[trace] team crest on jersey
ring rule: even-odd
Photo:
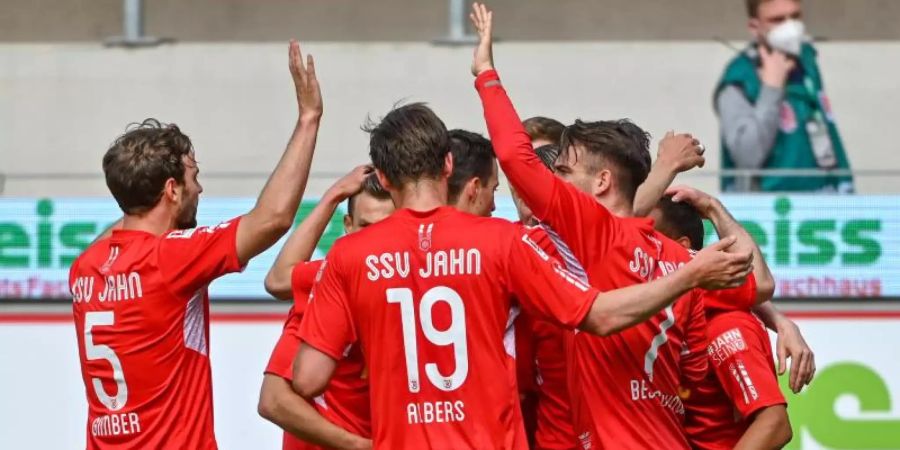
[[[433,223],[426,225],[421,223],[418,230],[418,243],[420,250],[425,251],[430,250],[432,245],[432,237]]]
[[[108,275],[111,267],[117,258],[119,254],[120,247],[118,245],[114,246],[110,246],[110,253],[106,261],[100,268],[100,273],[103,275]]]
[[[780,121],[779,125],[782,132],[787,133],[793,133],[798,128],[797,119],[795,111],[788,101],[782,101],[780,108]]]

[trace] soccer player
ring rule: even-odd
[[[706,309],[708,332],[708,353],[711,370],[700,384],[691,388],[684,401],[686,412],[685,430],[693,448],[706,450],[731,449],[780,449],[791,440],[792,433],[785,402],[775,374],[774,359],[768,334],[760,321],[750,312],[750,308],[760,300],[768,300],[775,291],[774,280],[757,247],[754,260],[754,276],[745,285],[734,289],[711,292],[732,308],[722,309],[709,302]],[[686,247],[695,250],[702,249],[704,233],[701,216],[710,220],[718,232],[732,231],[740,226],[717,199],[685,186],[669,189],[670,196],[664,197],[651,213],[657,229]]]
[[[306,184],[323,105],[311,55],[304,66],[297,42],[290,43],[289,60],[300,111],[291,140],[253,209],[244,215],[214,226],[194,228],[201,186],[198,182],[198,166],[190,139],[178,127],[148,120],[116,139],[102,160],[108,188],[124,213],[123,224],[108,237],[91,245],[71,266],[69,279],[73,298],[73,314],[88,405],[87,448],[170,448],[215,449],[209,345],[208,284],[222,275],[241,270],[251,258],[273,245],[290,227]]]
[[[491,13],[477,3],[471,18],[480,37],[472,68],[485,113],[488,129],[501,166],[516,191],[540,221],[550,226],[561,238],[557,246],[570,265],[599,289],[609,291],[675,275],[691,260],[691,255],[681,246],[655,231],[650,220],[633,218],[633,202],[638,186],[645,180],[650,169],[649,140],[645,133],[629,121],[595,122],[576,121],[562,136],[556,170],[566,183],[541,164],[493,66],[491,54]],[[684,411],[678,394],[682,379],[699,380],[706,374],[705,320],[699,291],[693,291],[649,320],[614,336],[598,337],[576,332],[570,358],[569,379],[576,435],[582,447],[653,448],[690,448],[681,426]],[[698,155],[701,147],[689,136],[680,137]],[[740,254],[750,253],[742,243]]]
[[[459,210],[471,214],[488,218],[495,209],[495,193],[499,185],[498,166],[490,141],[477,133],[459,129],[449,130],[450,150],[453,160],[453,169],[448,181],[448,196],[449,204]]]
[[[309,450],[321,448],[315,444],[340,443],[339,448],[365,448],[371,444],[368,438],[371,434],[368,387],[360,350],[356,346],[341,363],[327,391],[315,400],[314,405],[322,417],[310,413],[312,405],[293,391],[291,386],[293,361],[300,344],[299,328],[314,280],[323,260],[309,261],[330,219],[341,202],[347,199],[347,213],[344,217],[344,230],[347,234],[355,232],[379,221],[391,214],[394,208],[389,195],[381,187],[369,166],[360,166],[336,182],[325,194],[309,215],[294,231],[280,252],[266,278],[265,285],[268,292],[278,299],[295,300],[265,371],[258,408],[260,415],[284,429],[283,450]],[[304,430],[294,424],[304,421],[324,420],[331,423],[322,423],[316,428],[321,434],[304,434]]]
[[[522,425],[514,412],[518,405],[502,341],[514,295],[532,315],[595,334],[611,334],[644,320],[695,285],[730,286],[741,283],[749,270],[749,256],[722,252],[733,240],[702,252],[684,268],[666,279],[601,294],[553,262],[529,239],[520,226],[501,220],[477,217],[447,207],[447,180],[452,172],[449,136],[441,120],[423,104],[410,104],[391,111],[370,132],[370,155],[381,183],[390,193],[398,209],[390,217],[360,232],[339,239],[329,253],[321,280],[315,285],[301,328],[302,345],[295,361],[293,383],[295,390],[309,400],[326,388],[335,366],[349,345],[361,344],[369,372],[374,447],[388,448],[524,448]]]

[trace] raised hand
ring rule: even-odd
[[[684,172],[695,167],[702,167],[705,163],[705,159],[703,155],[705,150],[701,143],[690,134],[676,134],[670,130],[659,143],[657,159],[658,162],[664,164],[676,173]]]
[[[746,281],[746,277],[751,273],[753,256],[752,252],[729,253],[725,251],[737,241],[734,237],[729,236],[705,248],[696,254],[692,261],[685,265],[683,269],[691,270],[699,287],[709,290],[726,289],[740,286]]]
[[[477,3],[473,3],[472,10],[470,16],[473,26],[479,37],[479,41],[475,50],[471,70],[473,75],[477,76],[483,72],[494,69],[492,53],[492,12],[488,10],[484,4]]]
[[[695,208],[701,216],[708,218],[710,210],[715,204],[716,199],[709,195],[701,191],[691,187],[683,185],[670,187],[665,191],[666,195],[672,195],[673,202],[684,202],[689,204]]]
[[[374,168],[370,165],[361,165],[356,167],[350,172],[335,182],[329,189],[329,190],[343,200],[358,193],[362,188],[368,176],[372,175]]]
[[[312,55],[307,55],[305,66],[299,43],[295,40],[291,40],[289,46],[289,67],[295,86],[298,104],[301,118],[317,119],[323,114],[323,103],[319,84],[316,76],[314,60]]]
[[[762,82],[770,87],[781,88],[785,86],[787,78],[790,73],[794,68],[796,64],[795,59],[780,51],[768,48],[768,46],[762,44],[758,46],[761,65],[759,72],[759,76]]]

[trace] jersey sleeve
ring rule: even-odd
[[[681,363],[682,379],[689,386],[697,385],[706,377],[708,370],[708,358],[706,352],[707,342],[707,325],[705,313],[700,291],[694,290],[691,294],[689,308],[687,312],[687,319],[683,326],[685,331],[684,351],[682,355]]]
[[[709,311],[717,312],[738,311],[749,311],[756,304],[757,292],[757,286],[755,276],[751,273],[744,284],[735,288],[719,290],[702,291],[702,296],[704,307]]]
[[[518,194],[533,212],[537,219],[550,225],[568,245],[579,260],[588,260],[595,251],[603,253],[608,246],[615,222],[613,215],[595,200],[572,185],[560,179],[544,166],[534,151],[529,137],[502,84],[496,71],[490,69],[476,78],[476,88],[481,97],[488,131],[501,168]]]
[[[291,272],[291,289],[296,311],[301,314],[304,312],[309,301],[309,296],[318,274],[323,266],[323,260],[307,261],[295,264]]]
[[[160,270],[164,280],[172,292],[178,294],[192,293],[225,274],[240,271],[242,268],[237,255],[236,238],[240,217],[212,226],[204,226],[191,229],[171,231],[160,240],[158,246],[158,258]]]
[[[540,318],[568,328],[575,328],[584,320],[599,292],[579,279],[563,267],[559,261],[546,254],[528,235],[524,229],[520,229],[512,243],[509,257],[506,263],[507,278],[511,292],[518,298],[523,308],[536,319]]]
[[[299,333],[301,340],[338,361],[344,358],[346,351],[357,339],[357,335],[351,315],[348,299],[345,278],[341,267],[338,248],[333,248],[321,269],[321,277],[314,285],[309,297],[309,302],[301,324]]]
[[[709,345],[708,350],[712,367],[721,385],[742,417],[746,418],[763,408],[786,403],[784,397],[779,388],[774,369],[770,344],[761,325],[753,322],[757,319],[750,317],[736,321],[723,318],[712,319],[709,329]]]

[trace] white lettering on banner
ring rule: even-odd
[[[423,402],[407,403],[407,416],[408,424],[422,424],[441,423],[460,422],[466,419],[464,402],[458,400],[453,402],[449,401]]]
[[[633,401],[642,401],[647,400],[654,401],[658,401],[660,405],[670,410],[679,415],[684,415],[684,407],[681,398],[677,395],[665,394],[659,390],[654,388],[651,383],[646,380],[632,379],[630,383],[631,392]]]
[[[739,352],[747,351],[747,345],[739,329],[733,328],[720,334],[711,340],[707,348],[708,353],[717,367],[721,365],[725,360]]]
[[[137,272],[131,272],[127,274],[122,273],[112,274],[105,277],[105,286],[104,291],[100,293],[98,298],[100,302],[111,302],[141,299],[143,295],[141,277]]]
[[[91,421],[91,434],[96,437],[112,436],[129,435],[136,434],[141,432],[140,420],[138,414],[133,413],[119,413],[99,416]]]
[[[423,278],[464,275],[481,275],[481,252],[477,249],[460,249],[441,250],[425,252],[425,267],[419,267],[416,273]],[[365,264],[367,268],[367,279],[374,282],[383,279],[392,279],[396,277],[403,279],[409,278],[410,272],[410,252],[403,252],[388,252],[377,255],[368,255],[365,259]]]

